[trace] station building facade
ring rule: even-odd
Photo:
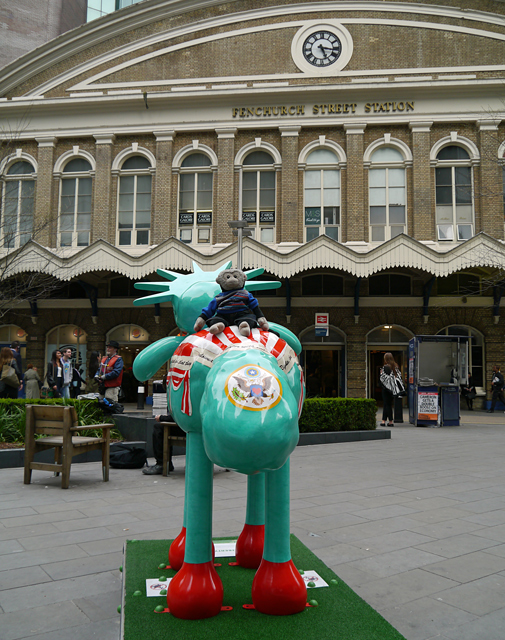
[[[129,369],[137,352],[150,342],[178,332],[170,305],[134,309],[134,281],[156,279],[156,268],[190,272],[193,262],[212,271],[238,255],[229,220],[246,219],[253,236],[243,240],[244,269],[263,267],[267,278],[281,280],[282,288],[260,295],[267,319],[287,325],[300,338],[310,395],[380,397],[378,374],[384,351],[391,351],[405,371],[408,340],[418,334],[461,334],[471,336],[469,366],[478,387],[488,391],[492,364],[505,364],[502,276],[505,260],[503,186],[505,142],[505,5],[500,1],[338,2],[147,0],[90,22],[55,39],[42,55],[32,52],[0,71],[0,126],[6,151],[0,159],[2,195],[1,256],[6,274],[49,273],[63,285],[36,304],[20,304],[1,319],[0,343],[21,339],[25,361],[43,367],[54,347],[71,344],[83,369],[92,349],[103,351],[106,340],[117,339]],[[329,314],[327,336],[316,330],[316,315]]]

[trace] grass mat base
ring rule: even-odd
[[[167,606],[166,596],[146,597],[146,579],[175,576],[175,571],[159,569],[159,565],[168,561],[168,551],[171,541],[161,540],[149,540],[127,541],[124,554],[123,579],[122,640],[144,640],[148,638],[173,638],[179,640],[208,640],[213,637],[231,640],[292,640],[296,638],[311,637],[321,640],[406,640],[403,636],[355,593],[296,537],[291,535],[291,546],[293,561],[298,569],[315,571],[328,583],[330,587],[308,589],[308,600],[316,600],[319,604],[293,616],[272,616],[244,609],[242,605],[252,603],[251,588],[255,571],[228,565],[235,558],[215,558],[222,566],[216,569],[223,583],[224,595],[223,606],[231,606],[234,610],[222,612],[216,617],[193,621],[177,619],[168,613],[155,613],[154,608],[159,605]],[[142,595],[133,596],[138,589]],[[336,579],[338,584],[330,583]]]

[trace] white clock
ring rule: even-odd
[[[292,58],[299,69],[304,72],[313,76],[334,75],[345,67],[351,58],[353,51],[353,42],[349,31],[340,23],[334,20],[323,22],[313,20],[305,22],[294,36],[291,47]]]
[[[305,40],[303,44],[303,54],[306,60],[312,65],[316,67],[326,67],[336,62],[342,53],[342,45],[340,40],[336,34],[329,30],[319,30],[310,34]]]

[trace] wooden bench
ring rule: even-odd
[[[168,471],[170,457],[173,446],[186,447],[186,435],[183,436],[172,432],[176,430],[173,428],[179,426],[174,422],[161,422],[164,428],[163,441],[163,476],[168,476],[169,470]]]
[[[74,407],[57,405],[26,405],[26,414],[24,477],[24,484],[30,484],[32,470],[52,471],[57,475],[62,474],[62,489],[67,489],[69,485],[71,461],[74,456],[89,451],[98,449],[102,451],[102,471],[103,481],[109,481],[110,428],[114,428],[114,424],[98,424],[83,426],[78,426],[77,414]],[[55,463],[43,463],[34,461],[34,456],[37,452],[51,448],[55,448]],[[90,429],[102,429],[102,437],[91,437],[79,436],[78,432]]]

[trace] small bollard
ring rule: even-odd
[[[137,409],[142,410],[144,409],[144,395],[145,387],[143,386],[139,386],[137,390],[138,394],[137,399]]]

